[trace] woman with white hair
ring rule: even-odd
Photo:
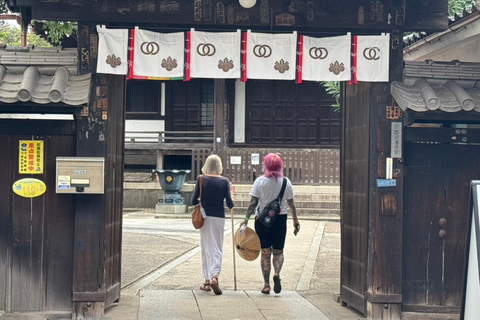
[[[206,291],[212,291],[217,295],[222,294],[218,279],[221,270],[223,251],[222,253],[224,237],[225,216],[224,199],[229,209],[233,209],[234,203],[232,199],[233,189],[228,179],[222,176],[223,168],[221,160],[217,155],[210,155],[207,159],[202,169],[203,175],[198,176],[191,202],[192,206],[198,204],[200,193],[200,186],[202,186],[201,205],[205,212],[206,216],[203,227],[200,230],[202,261],[203,275],[205,280],[200,289]]]

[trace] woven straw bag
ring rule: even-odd
[[[245,232],[243,234],[239,228],[235,233],[235,247],[238,254],[244,259],[248,261],[253,261],[259,256],[261,248],[260,240],[258,236],[254,230],[246,226]]]

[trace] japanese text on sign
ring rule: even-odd
[[[19,140],[19,174],[43,174],[43,168],[44,146],[44,141],[36,140]]]

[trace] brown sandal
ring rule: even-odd
[[[211,291],[211,287],[210,283],[206,283],[206,282],[200,286],[200,290],[207,291]]]
[[[218,277],[216,276],[214,276],[211,281],[210,285],[213,290],[213,291],[216,295],[220,295],[222,294],[222,290],[220,289],[219,284]],[[215,282],[214,283],[214,278],[217,281]]]

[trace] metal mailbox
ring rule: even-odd
[[[56,193],[73,194],[104,194],[104,179],[105,159],[102,157],[56,157]]]

